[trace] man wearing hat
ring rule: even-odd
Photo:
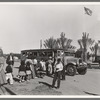
[[[55,85],[56,79],[57,81],[57,89],[60,88],[60,81],[61,73],[63,69],[63,65],[61,61],[61,58],[59,58],[58,57],[57,62],[55,65],[55,69],[54,67],[55,71],[54,76],[52,84],[52,87],[56,86]]]
[[[46,71],[47,75],[52,75],[53,69],[52,67],[53,63],[51,55],[46,63]]]

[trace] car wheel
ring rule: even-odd
[[[85,75],[87,71],[87,68],[83,69],[78,69],[77,72],[81,75]]]
[[[90,62],[89,64],[88,62],[87,67],[91,69],[92,68]]]
[[[67,67],[67,71],[66,69],[68,75],[70,76],[74,76],[76,73],[76,67],[73,65],[68,65]]]

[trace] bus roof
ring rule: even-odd
[[[53,51],[62,50],[64,49],[31,49],[27,50],[23,50],[20,52],[24,52],[35,51]],[[76,52],[73,50],[65,50],[65,52]]]

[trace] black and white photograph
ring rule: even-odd
[[[61,97],[99,97],[100,95],[100,3],[80,2],[74,3],[76,2],[33,2],[29,3],[24,2],[16,3],[10,2],[8,3],[0,3],[0,95],[5,97],[13,95],[17,96],[30,97],[54,97],[52,96]]]

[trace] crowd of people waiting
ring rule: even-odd
[[[22,60],[20,66],[19,67],[18,76],[20,80],[19,82],[22,82],[26,80],[26,81],[30,81],[28,80],[38,78],[43,78],[45,72],[45,68],[44,64],[45,66],[44,62],[38,60],[38,62],[35,58],[34,60],[29,59],[25,59],[27,60]]]
[[[63,80],[65,80],[65,67],[63,65],[61,58],[58,58],[54,61],[50,55],[49,59],[46,61],[42,60],[44,59],[39,59],[33,58],[35,59],[29,59],[25,56],[23,54],[23,58],[21,59],[21,63],[19,67],[19,70],[18,75],[20,80],[19,82],[29,81],[31,79],[39,78],[43,78],[45,75],[53,77],[52,87],[56,86],[55,85],[56,79],[57,81],[57,88],[61,87],[60,86],[60,82],[61,78]]]
[[[38,61],[35,57],[32,61],[32,59],[28,59],[27,57],[23,56],[22,60],[21,58],[21,63],[19,67],[18,76],[20,80],[19,82],[22,82],[26,80],[26,81],[30,81],[28,80],[38,78],[42,78],[45,76],[43,75],[48,75],[49,76],[53,74],[53,64],[52,57],[49,57],[49,60],[45,62],[42,58],[41,61],[39,58]]]
[[[42,78],[45,76],[43,75],[51,76],[53,77],[52,88],[55,87],[55,83],[57,80],[57,88],[61,87],[60,86],[60,82],[61,78],[63,80],[65,80],[65,67],[63,66],[62,59],[58,57],[55,61],[54,61],[50,55],[49,59],[46,61],[45,61],[42,59],[38,59],[38,61],[35,57],[32,61],[32,59],[27,59],[26,56],[23,56],[22,61],[21,59],[21,64],[19,68],[19,74],[18,74],[20,78],[20,82],[22,82],[26,80],[27,81],[28,81],[32,78],[33,79],[38,78]]]
[[[52,88],[53,87],[55,86],[55,82],[57,81],[57,88],[61,87],[60,86],[60,81],[62,75],[62,79],[65,80],[65,72],[64,67],[60,58],[59,58],[54,62],[52,59],[52,57],[48,57],[50,58],[46,61],[45,61],[42,59],[38,59],[38,61],[35,57],[32,61],[32,59],[28,59],[24,54],[23,57],[21,59],[19,68],[17,77],[19,78],[19,82],[30,81],[28,80],[38,78],[42,78],[46,75],[49,76],[53,76]],[[9,84],[13,84],[13,77],[14,79],[13,71],[14,61],[14,57],[12,53],[9,53],[11,54],[7,57],[6,62],[7,65],[4,72],[3,68],[4,70],[4,58],[2,55],[0,58],[0,87],[2,90],[3,92],[4,90],[4,88],[2,86],[9,83]]]

